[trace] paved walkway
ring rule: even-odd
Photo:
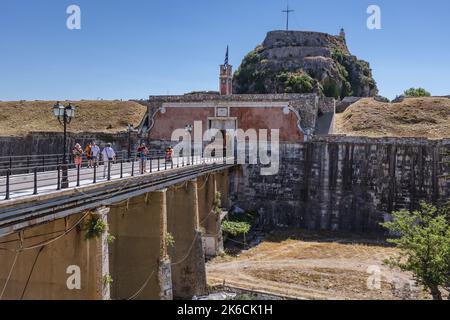
[[[166,163],[164,158],[148,160],[146,163],[147,172],[143,175],[148,175],[163,171],[169,171],[188,165],[193,161],[193,165],[223,163],[224,159],[207,158],[195,157],[194,159],[185,157],[187,158],[173,158],[173,169],[171,163]],[[10,199],[14,199],[34,195],[34,173],[28,174],[24,174],[14,175],[10,176]],[[57,191],[58,171],[37,172],[37,194],[44,194]],[[132,162],[124,162],[122,165],[122,178],[124,179],[133,176],[132,171],[134,170],[134,176],[142,176],[140,169],[140,161],[134,161],[134,168]],[[81,168],[80,173],[79,186],[85,186],[94,184],[94,168]],[[106,182],[108,173],[106,167],[102,165],[96,169],[96,183]],[[111,165],[111,180],[116,180],[121,179],[121,163],[116,163]],[[77,187],[77,169],[68,169],[69,188],[73,188]],[[0,203],[3,202],[6,196],[6,177],[0,177]],[[150,161],[151,163],[151,171],[150,168]]]

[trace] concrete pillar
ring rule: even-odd
[[[215,222],[216,220],[212,210],[214,206],[215,196],[217,191],[216,176],[214,173],[209,175],[202,176],[197,179],[198,204],[199,210],[200,227],[203,233],[211,233],[212,229],[214,229]]]
[[[230,186],[229,181],[229,174],[228,170],[226,170],[216,173],[216,175],[217,190],[221,193],[221,197],[222,207],[227,209],[230,205],[229,190]]]
[[[223,252],[223,239],[221,229],[221,222],[222,220],[221,209],[219,213],[215,211],[215,203],[217,191],[217,187],[216,174],[212,174],[204,176],[198,178],[198,198],[199,208],[200,226],[202,233],[202,237],[205,255],[207,257],[214,257]]]
[[[199,222],[199,214],[197,180],[192,180],[181,186],[176,186],[168,190],[167,194],[168,224],[168,232],[172,235],[175,242],[173,246],[169,248],[169,253],[172,263],[172,276],[173,292],[174,298],[180,298],[189,299],[196,295],[204,295],[207,291],[205,260]]]
[[[126,202],[112,207],[110,215],[110,224],[111,234],[115,237],[115,241],[110,244],[110,267],[113,280],[112,289],[112,299],[164,300],[172,299],[171,276],[170,261],[167,254],[167,214],[166,189],[130,199]]]
[[[97,238],[86,240],[83,228],[91,214],[98,215],[107,223],[108,208],[101,208],[97,212],[79,214],[26,229],[22,231],[0,239],[0,293],[2,299],[11,300],[96,300],[109,299],[109,288],[105,281],[109,273],[107,234]]]

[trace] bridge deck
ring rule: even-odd
[[[7,188],[9,184],[8,200],[12,199],[21,198],[36,194],[43,194],[58,191],[58,180],[61,180],[61,172],[58,173],[55,169],[51,171],[36,172],[36,177],[34,173],[14,174],[9,177],[9,183],[6,177],[0,177],[0,202],[6,198]],[[94,170],[93,168],[81,168],[78,175],[78,169],[74,168],[68,170],[69,188],[77,187],[140,175],[140,161],[118,162],[111,165],[111,172],[108,176],[108,171],[107,166],[101,165]],[[194,158],[186,157],[184,158],[174,158],[173,163],[166,163],[164,158],[160,158],[147,160],[145,166],[147,170],[151,173],[169,170],[194,164],[197,165],[203,163],[211,163],[220,161],[224,158],[219,159],[195,157]]]
[[[10,178],[21,182],[26,188],[11,193],[13,199],[0,201],[0,237],[30,226],[61,218],[84,211],[113,204],[143,194],[172,186],[195,178],[202,175],[224,170],[234,165],[225,163],[233,163],[234,159],[230,158],[226,159],[200,158],[192,160],[193,159],[174,159],[174,166],[159,166],[159,171],[155,161],[152,165],[152,172],[142,174],[138,173],[131,177],[131,171],[124,170],[132,166],[131,162],[123,165],[122,179],[120,174],[111,175],[111,180],[103,179],[103,169],[99,170],[101,178],[94,184],[92,180],[92,169],[86,169],[80,170],[80,187],[75,186],[73,181],[68,189],[56,190],[56,182],[50,183],[46,186],[40,186],[38,195],[33,195],[34,186],[29,187],[29,179],[35,175],[22,175]],[[50,177],[48,181],[56,180],[57,172],[45,172],[41,174]],[[114,164],[115,170],[119,164]]]

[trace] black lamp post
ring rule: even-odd
[[[190,162],[189,158],[190,159],[192,154],[192,137],[191,135],[193,131],[193,126],[191,125],[186,125],[185,128],[186,133],[187,137],[189,140],[188,146],[191,148],[191,150],[186,150],[186,152],[188,159],[188,163]],[[184,149],[183,152],[184,153]],[[184,156],[186,155],[182,155]]]
[[[53,112],[55,116],[64,127],[63,158],[62,177],[61,184],[61,188],[65,189],[69,187],[68,174],[67,148],[67,125],[71,123],[72,120],[75,116],[75,107],[70,104],[67,106],[62,105],[59,101],[53,106]]]
[[[135,132],[134,126],[132,124],[128,124],[127,126],[128,140],[128,160],[131,160],[132,153],[131,146],[131,135],[134,131]]]

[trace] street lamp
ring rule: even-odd
[[[187,140],[185,145],[186,149],[191,149],[192,147],[191,142],[192,144],[192,137],[191,135],[193,131],[193,126],[191,125],[186,125],[185,128],[186,133],[188,141]],[[188,159],[190,159],[190,158],[192,151],[193,150],[186,150],[186,153],[188,157]],[[184,154],[184,150],[183,148],[183,152]],[[188,160],[189,163],[190,160]]]
[[[67,148],[67,125],[71,123],[72,119],[75,117],[75,107],[70,104],[70,102],[68,106],[65,106],[58,101],[53,107],[53,111],[54,115],[64,127],[63,158],[63,166],[62,173],[61,188],[65,189],[69,187],[68,174]]]
[[[131,145],[131,133],[135,132],[134,126],[132,124],[128,124],[127,126],[128,140],[128,159],[130,162],[131,158],[131,152],[132,154]]]

